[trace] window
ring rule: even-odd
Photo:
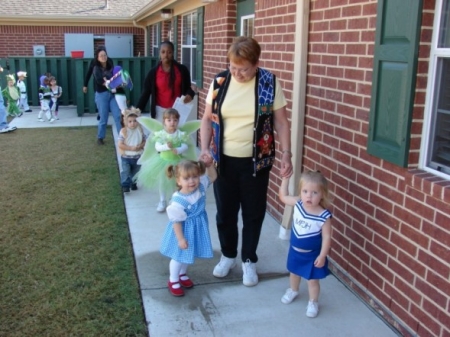
[[[428,171],[432,172],[437,175],[448,178],[450,174],[450,11],[450,6],[448,1],[444,0],[437,0],[436,7],[432,46],[430,52],[430,63],[428,81],[428,86],[429,90],[427,94],[425,116],[422,141],[421,165]]]
[[[160,36],[160,33],[159,24],[156,24],[152,26],[152,56],[155,57],[159,57]]]
[[[241,30],[240,34],[241,36],[252,37],[254,36],[254,14],[250,15],[244,16],[241,17]]]
[[[189,70],[191,75],[191,79],[194,83],[196,80],[196,70],[197,65],[196,61],[197,49],[197,42],[196,38],[197,32],[197,12],[192,12],[182,17],[182,30],[181,59],[181,63],[185,65]]]

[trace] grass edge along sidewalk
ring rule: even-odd
[[[95,143],[96,127],[75,127],[70,128],[21,129],[0,139],[0,146],[2,153],[0,193],[1,197],[0,254],[2,265],[0,275],[0,335],[14,336],[65,335],[108,336],[116,335],[148,336],[127,223],[113,140],[100,147]]]

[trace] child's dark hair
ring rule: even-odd
[[[328,187],[328,182],[324,175],[319,171],[306,171],[301,174],[298,186],[299,192],[300,194],[302,187],[303,183],[308,182],[317,184],[320,188],[322,193],[322,198],[319,204],[324,208],[326,208],[330,205],[330,201],[331,197]]]
[[[183,160],[176,165],[170,165],[166,170],[166,174],[168,178],[174,178],[176,179],[181,176],[188,176],[195,175],[200,176],[206,173],[206,166],[203,161]],[[179,190],[181,186],[177,186]]]
[[[176,109],[172,108],[167,108],[163,113],[162,119],[163,121],[171,117],[176,117],[178,119],[180,118],[180,114],[179,113]]]

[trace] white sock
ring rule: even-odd
[[[182,265],[181,263],[172,259],[169,264],[170,275],[169,280],[171,283],[178,282],[179,282],[179,278],[180,272]],[[177,289],[178,288],[181,286],[178,284],[173,286],[173,288]]]

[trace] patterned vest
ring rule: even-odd
[[[276,86],[275,75],[264,69],[260,68],[256,74],[255,85],[255,95],[257,98],[255,101],[255,115],[253,133],[253,156],[254,168],[253,177],[262,170],[270,170],[275,160],[275,142],[273,128],[273,106],[275,98]],[[213,83],[212,122],[212,134],[211,153],[219,174],[221,170],[220,156],[222,153],[223,137],[221,108],[227,92],[231,79],[231,74],[228,70],[218,74],[215,78]]]

